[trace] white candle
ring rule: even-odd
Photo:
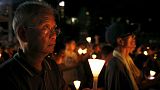
[[[105,60],[97,59],[88,59],[89,63],[93,76],[98,77],[99,74],[105,62]]]
[[[153,76],[157,73],[155,71],[151,70],[150,71],[150,76]]]
[[[86,48],[81,52],[84,54],[88,53],[87,52],[87,48]]]
[[[93,75],[93,90],[97,90],[97,85],[99,73],[100,73],[105,62],[105,60],[95,59],[88,59],[89,64]]]
[[[155,76],[156,72],[152,70],[150,70],[150,76],[147,78],[151,80],[155,79],[154,74]]]
[[[149,54],[147,53],[149,52],[145,51],[142,53],[147,56]]]
[[[91,37],[87,37],[86,39],[88,43],[91,43]]]
[[[82,81],[76,80],[73,82],[76,89],[77,90],[79,89],[81,82]]]
[[[83,50],[80,48],[79,47],[78,52],[80,55],[83,53]]]

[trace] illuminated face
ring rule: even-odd
[[[53,15],[40,15],[42,16],[38,16],[34,18],[33,18],[31,23],[32,23],[36,26],[32,27],[26,27],[28,28],[27,32],[28,48],[30,50],[34,52],[44,53],[47,54],[51,52],[53,52],[55,44],[56,44],[56,39],[57,33],[55,32],[56,24],[55,19]]]
[[[71,41],[70,46],[71,50],[75,50],[76,46],[76,42],[75,41]]]
[[[71,41],[66,44],[66,48],[69,50],[74,51],[76,47],[76,42],[73,40]]]
[[[125,43],[124,48],[127,48],[131,54],[136,47],[136,42],[135,35],[130,35],[128,36],[123,39]]]

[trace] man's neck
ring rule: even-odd
[[[117,52],[118,51],[123,55],[121,56],[128,57],[129,55],[129,51],[125,48],[117,48]]]
[[[23,54],[25,54],[27,62],[32,66],[39,71],[43,70],[42,69],[42,63],[45,58],[45,55],[43,54],[30,52],[26,52]]]

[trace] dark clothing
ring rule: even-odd
[[[42,71],[37,71],[36,69],[26,62],[25,61],[25,56],[22,56],[24,55],[20,53],[16,53],[14,57],[6,62],[3,63],[0,67],[0,89],[3,90],[38,90],[65,90],[65,83],[57,65],[54,61],[55,60],[47,60],[47,59],[43,61],[43,67]]]
[[[143,70],[143,66],[147,59],[147,56],[143,54],[138,54],[140,55],[135,56],[134,61],[135,65],[142,71]]]
[[[97,87],[100,88],[104,88],[105,86],[104,81],[105,83],[105,76],[106,64],[105,64],[102,69],[98,77],[98,83]]]
[[[111,59],[108,64],[106,68],[105,77],[105,90],[134,90],[133,85],[132,87],[132,82],[127,72],[127,70],[123,63],[119,60],[117,60],[119,59],[115,57]]]
[[[81,82],[80,89],[78,90],[81,90],[85,88],[92,88],[93,86],[93,77],[92,72],[89,65],[88,59],[86,60],[85,60],[81,62],[80,63],[78,68],[79,74],[78,74]]]
[[[143,68],[143,72],[145,76],[145,77],[149,77],[150,75],[150,70],[154,71],[157,73],[153,76],[157,78],[156,79],[157,81],[157,82],[151,85],[150,86],[149,88],[151,88],[155,90],[160,90],[160,84],[159,86],[160,82],[160,79],[156,77],[160,77],[159,76],[160,74],[160,67],[158,63],[160,63],[152,57],[155,57],[153,56],[146,56],[148,57],[146,62],[143,64],[145,64]],[[148,89],[148,90],[149,90],[150,89]]]
[[[9,54],[4,51],[1,53],[0,62],[0,64],[8,60],[9,58]]]

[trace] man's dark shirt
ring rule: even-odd
[[[14,57],[6,62],[3,63],[0,67],[0,90],[35,90],[64,90],[65,88],[65,81],[64,81],[60,71],[57,65],[54,61],[55,60],[44,60],[43,63],[43,68],[41,72],[38,71],[32,66],[26,62],[25,61],[25,55],[24,57],[23,53],[18,53],[14,55]]]

